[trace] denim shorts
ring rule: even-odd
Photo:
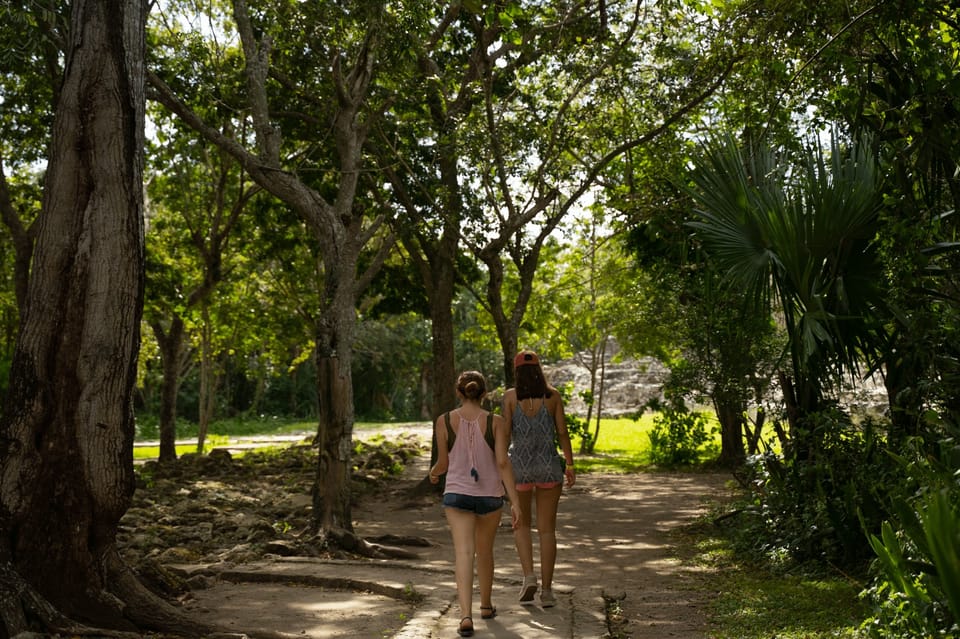
[[[478,515],[485,515],[502,509],[504,501],[503,497],[479,496],[475,496],[456,493],[446,493],[443,497],[443,506],[454,508],[474,513]]]

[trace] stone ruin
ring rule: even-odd
[[[650,357],[637,358],[608,356],[603,375],[603,416],[613,418],[631,415],[640,412],[649,400],[656,397],[662,399],[662,387],[669,374],[669,369],[657,359]],[[590,371],[584,364],[588,355],[581,355],[554,363],[544,362],[543,368],[548,381],[559,388],[573,381],[573,396],[566,402],[566,411],[572,415],[585,416],[588,408],[579,394],[590,387]],[[841,403],[855,414],[884,415],[888,409],[886,390],[878,373],[855,386],[848,386],[841,391]],[[773,401],[779,401],[779,392],[774,388],[770,395]]]
[[[602,409],[604,417],[618,417],[638,413],[651,398],[662,397],[662,386],[669,373],[667,367],[654,358],[646,357],[641,359],[627,358],[617,361],[607,361],[603,371],[603,386]],[[571,414],[585,416],[588,408],[579,393],[590,389],[590,373],[588,368],[581,363],[581,358],[574,357],[554,364],[544,363],[543,368],[548,381],[556,387],[561,387],[571,382],[575,385],[573,395],[566,405],[566,411]],[[599,394],[599,387],[594,394]]]

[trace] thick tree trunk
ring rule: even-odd
[[[201,330],[201,350],[198,431],[196,452],[202,455],[209,428],[209,424],[213,421],[216,411],[217,390],[219,385],[219,379],[214,359],[211,338],[211,324],[208,305],[204,305],[202,313],[203,323]]]
[[[235,158],[256,183],[294,209],[314,235],[321,248],[323,263],[322,281],[327,290],[317,329],[318,403],[319,418],[317,440],[321,450],[313,493],[314,521],[318,528],[350,527],[350,474],[354,409],[351,372],[353,330],[356,300],[388,256],[394,237],[377,232],[384,223],[383,217],[366,215],[354,202],[364,162],[363,149],[370,121],[361,116],[374,70],[380,24],[377,18],[368,24],[368,35],[352,62],[337,56],[329,70],[337,101],[332,124],[339,178],[333,203],[298,178],[295,171],[285,170],[281,160],[282,132],[270,114],[271,97],[267,82],[271,72],[271,38],[265,37],[261,40],[246,0],[231,2],[243,51],[247,98],[256,138],[256,152],[249,151],[243,144],[205,122],[181,101],[158,76],[149,77],[158,99],[192,127]],[[365,253],[365,271],[358,273],[358,255]]]
[[[455,369],[454,329],[452,311],[455,288],[454,283],[455,265],[452,251],[456,250],[459,239],[458,233],[446,234],[441,243],[446,245],[446,250],[442,249],[432,262],[436,266],[432,276],[429,298],[430,302],[433,359],[431,377],[432,384],[431,423],[441,414],[456,407],[456,397],[455,384],[457,373]],[[441,490],[442,482],[435,486],[429,482],[429,478],[425,475],[417,491]],[[438,458],[436,437],[433,433],[431,440],[431,467]]]
[[[25,227],[18,212],[13,203],[8,186],[2,164],[2,158],[0,158],[0,219],[9,230],[14,249],[14,288],[17,307],[22,309],[26,298],[30,264],[33,250],[34,236],[34,226]]]
[[[595,422],[596,426],[594,432],[587,442],[584,438],[581,444],[581,451],[585,453],[593,454],[600,430],[602,416],[605,385],[606,361],[606,348],[609,338],[605,336],[600,353],[600,365],[598,387],[595,396],[596,411]],[[589,432],[589,422],[587,422],[587,432]]]
[[[144,236],[142,186],[144,107],[144,34],[147,6],[144,0],[74,0],[62,95],[58,103],[34,260],[10,377],[11,385],[0,427],[0,561],[4,566],[3,630],[8,637],[28,629],[27,624],[36,617],[60,629],[65,619],[47,614],[44,603],[73,619],[108,628],[133,629],[146,620],[168,619],[172,612],[143,588],[119,559],[115,544],[118,522],[128,507],[133,489],[132,447],[135,429],[132,408],[143,297]]]
[[[505,389],[515,386],[515,373],[513,365],[513,360],[518,350],[518,323],[507,318],[502,295],[504,279],[504,264],[499,252],[481,256],[487,267],[488,277],[486,291],[486,295],[490,310],[501,346]]]
[[[455,383],[457,375],[454,358],[454,329],[451,311],[453,300],[453,289],[452,285],[440,285],[441,291],[437,291],[437,299],[442,298],[448,300],[446,304],[437,303],[431,313],[433,353],[433,386],[432,419],[446,411],[453,409],[456,405]]]
[[[910,346],[901,345],[896,350],[896,356],[887,358],[884,382],[890,410],[890,440],[896,445],[919,433],[919,423],[923,398],[915,381],[923,377],[922,367],[911,354]]]

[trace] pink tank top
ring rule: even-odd
[[[460,417],[458,430],[453,446],[449,453],[449,464],[445,485],[445,493],[455,493],[474,496],[483,496],[502,497],[504,492],[495,454],[485,439],[480,420],[467,420]],[[484,415],[483,423],[487,422]]]

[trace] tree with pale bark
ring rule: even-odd
[[[377,189],[361,180],[365,166],[364,147],[369,128],[382,108],[371,93],[381,47],[390,32],[391,15],[381,3],[373,3],[350,17],[334,6],[264,6],[244,0],[233,1],[228,21],[243,53],[240,72],[246,90],[227,101],[235,113],[236,126],[227,132],[205,120],[193,101],[226,99],[215,86],[204,86],[193,94],[174,77],[164,77],[163,64],[148,75],[152,96],[194,130],[233,156],[251,179],[298,214],[320,249],[322,293],[314,318],[319,406],[319,420],[316,441],[319,447],[318,471],[314,489],[314,516],[317,529],[352,528],[349,484],[354,414],[351,364],[357,301],[392,247],[393,236],[384,229],[385,210],[358,198],[358,189]],[[163,55],[175,56],[181,32],[170,28]],[[303,74],[303,68],[317,69],[317,75]],[[286,46],[278,46],[295,35],[297,39]],[[369,251],[372,257],[360,260]]]

